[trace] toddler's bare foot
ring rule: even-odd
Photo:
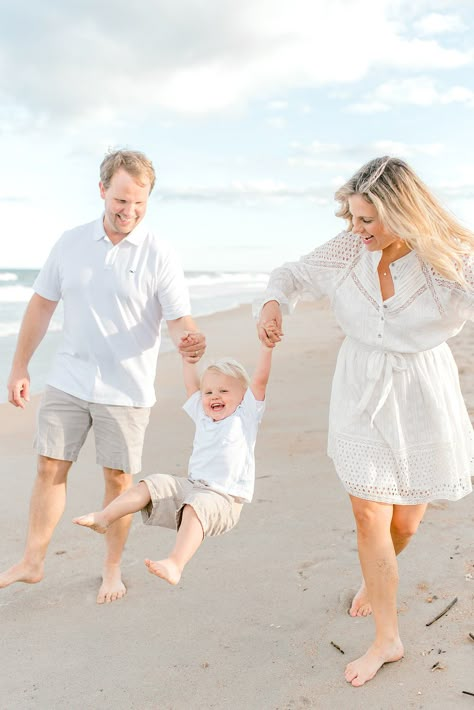
[[[103,518],[100,513],[96,512],[81,516],[73,519],[73,523],[83,526],[87,527],[99,533],[103,534],[107,531],[108,525]]]
[[[361,686],[366,682],[372,679],[380,668],[386,663],[398,661],[403,657],[404,650],[401,641],[399,640],[383,645],[379,645],[373,644],[364,655],[347,665],[345,672],[345,677],[348,682],[357,687]]]
[[[351,606],[349,610],[349,614],[353,617],[362,616],[367,616],[372,614],[372,609],[368,597],[367,589],[363,581],[359,590],[356,594],[352,602]]]
[[[26,563],[25,561],[21,561],[8,569],[0,575],[0,589],[17,582],[21,582],[29,584],[34,584],[40,582],[43,577],[43,571],[44,567],[43,563],[35,565]]]
[[[120,566],[115,564],[104,565],[102,579],[102,583],[97,596],[96,600],[98,604],[109,603],[122,598],[126,595],[127,591],[125,586],[122,581]]]
[[[148,559],[145,559],[145,564],[150,572],[163,579],[172,585],[176,585],[180,581],[181,575],[181,570],[170,558],[158,561],[152,561]]]

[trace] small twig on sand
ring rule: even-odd
[[[431,671],[432,671],[439,667],[440,665],[439,661],[433,665],[431,669]]]
[[[469,636],[474,642],[474,634],[470,633],[469,632]]]
[[[337,649],[341,654],[343,654],[345,653],[335,642],[331,641],[331,645]]]
[[[462,691],[463,694],[469,695],[474,697],[474,693],[467,691]]]
[[[429,626],[446,614],[456,603],[458,599],[459,598],[455,597],[446,608],[430,621],[425,626]]]

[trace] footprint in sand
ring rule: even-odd
[[[306,572],[313,569],[316,569],[326,563],[334,561],[336,557],[326,556],[319,556],[312,560],[307,560],[300,563],[297,569],[297,573],[304,579],[308,579],[309,576]]]

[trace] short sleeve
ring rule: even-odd
[[[261,309],[265,303],[271,300],[277,300],[286,312],[291,312],[299,299],[306,293],[316,299],[331,295],[342,277],[360,255],[362,247],[361,241],[349,232],[342,232],[331,240],[301,258],[296,262],[289,262],[272,272],[266,291],[254,304],[254,313],[257,318]]]
[[[158,274],[157,294],[165,320],[175,320],[191,313],[191,309],[188,289],[181,264],[177,254],[172,248],[166,245],[163,255],[163,259],[159,275]]]
[[[182,408],[189,415],[192,420],[196,423],[202,414],[203,412],[201,396],[201,392],[198,390],[192,394],[184,404]]]
[[[48,300],[59,302],[62,296],[61,277],[61,261],[60,257],[62,249],[62,244],[66,235],[63,235],[54,246],[33,284],[33,290],[40,296]]]
[[[247,416],[260,423],[262,419],[265,408],[265,400],[260,401],[256,399],[249,386],[246,391],[244,397],[240,406],[239,406],[244,416]]]

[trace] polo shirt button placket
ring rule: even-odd
[[[110,241],[110,246],[106,254],[104,265],[104,269],[108,270],[113,268],[116,258],[118,250],[119,245],[113,245]]]

